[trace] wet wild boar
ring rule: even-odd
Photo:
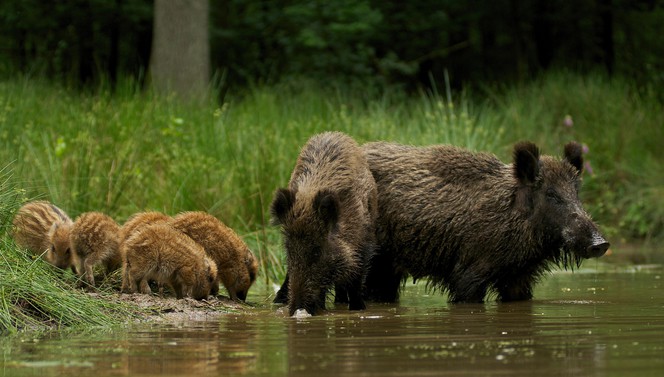
[[[514,146],[512,164],[504,164],[491,154],[471,152],[457,147],[442,145],[418,147],[376,141],[362,146],[378,187],[379,211],[377,230],[379,250],[367,282],[370,297],[377,300],[392,301],[397,299],[402,280],[409,275],[415,279],[428,278],[431,286],[447,292],[451,302],[482,302],[487,293],[495,293],[501,301],[532,299],[533,285],[555,265],[571,269],[579,265],[583,259],[602,256],[610,246],[582,206],[578,196],[583,164],[581,145],[573,141],[565,145],[563,159],[542,155],[532,142],[520,142]]]
[[[369,262],[375,247],[374,221],[377,214],[376,188],[365,158],[358,144],[351,137],[339,132],[326,132],[312,137],[302,149],[287,188],[277,189],[270,207],[273,224],[281,226],[287,259],[287,277],[275,300],[276,302],[287,301],[290,315],[300,308],[313,315],[324,309],[328,290],[335,286],[337,302],[348,302],[350,310],[361,310],[365,308],[363,297],[363,286]]]

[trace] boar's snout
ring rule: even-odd
[[[591,245],[587,247],[586,251],[587,253],[587,258],[602,257],[600,256],[604,255],[610,246],[610,243],[606,241],[601,235],[596,235],[593,237],[593,241]]]

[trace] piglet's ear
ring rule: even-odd
[[[515,176],[519,182],[525,185],[530,185],[535,182],[536,177],[539,173],[539,158],[540,154],[539,150],[535,144],[527,141],[523,141],[516,144],[514,148],[514,172]]]
[[[337,226],[339,215],[339,208],[340,206],[338,196],[333,192],[326,190],[321,190],[316,195],[313,202],[314,208],[319,216],[327,225],[330,230]]]
[[[288,212],[292,207],[294,203],[295,199],[295,194],[290,190],[286,188],[279,188],[275,193],[273,201],[270,206],[271,220],[272,225],[278,225],[282,224]]]
[[[573,141],[568,143],[564,146],[564,156],[565,160],[575,167],[577,171],[577,174],[581,174],[583,167],[583,156],[582,158],[583,151],[583,147],[578,143]]]

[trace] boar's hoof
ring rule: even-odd
[[[292,318],[294,318],[299,319],[311,317],[312,315],[305,309],[298,309],[293,313]]]

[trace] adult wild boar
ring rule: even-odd
[[[358,144],[351,137],[339,132],[326,132],[312,137],[302,149],[291,177],[288,187],[277,190],[270,208],[274,224],[282,227],[287,259],[287,276],[275,302],[287,299],[290,315],[303,308],[312,315],[325,308],[325,300],[329,288],[335,286],[337,302],[349,302],[349,310],[361,310],[365,308],[363,297],[363,286],[370,258],[375,248],[376,186],[363,153]]]
[[[430,285],[447,292],[451,302],[482,302],[487,292],[495,292],[501,301],[532,299],[533,284],[555,265],[573,268],[584,259],[604,255],[609,245],[582,206],[578,196],[583,166],[582,147],[573,141],[565,145],[563,159],[540,155],[539,149],[532,142],[520,142],[514,146],[513,164],[504,164],[493,155],[485,153],[475,153],[457,147],[442,145],[423,147],[407,146],[384,142],[368,143],[363,147],[378,188],[379,215],[377,229],[378,253],[367,281],[369,296],[374,300],[395,301],[402,281],[409,275],[416,279],[427,277]]]

